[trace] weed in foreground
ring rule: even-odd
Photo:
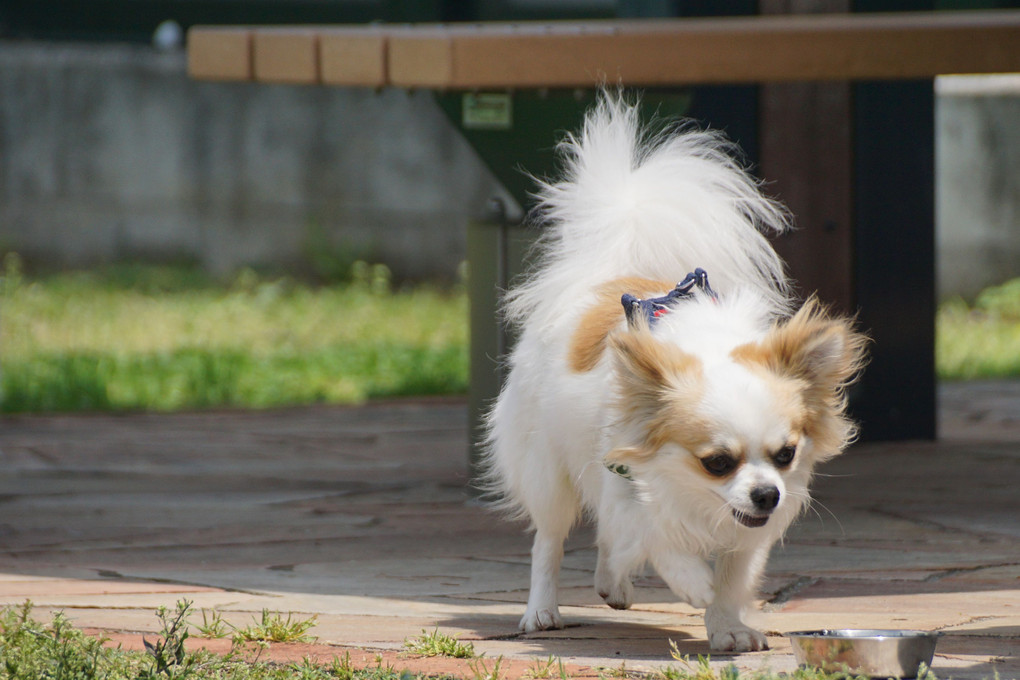
[[[61,614],[56,615],[48,627],[31,618],[32,603],[27,601],[20,608],[5,608],[0,615],[0,657],[4,665],[0,669],[0,677],[16,680],[32,680],[50,677],[82,678],[86,679],[104,677],[114,670],[115,663],[108,661],[102,638],[88,636],[73,628],[65,616]]]
[[[236,630],[234,637],[235,642],[299,642],[303,643],[314,642],[318,638],[307,634],[310,629],[316,625],[317,616],[302,620],[293,620],[289,613],[285,620],[281,614],[271,612],[267,609],[262,609],[261,620],[254,620],[252,625]]]
[[[375,667],[359,669],[352,664],[349,656],[334,658],[332,664],[318,665],[308,658],[297,664],[273,664],[242,656],[249,650],[237,646],[224,657],[205,650],[187,650],[189,618],[193,613],[191,602],[182,599],[173,610],[161,607],[157,612],[163,628],[155,640],[144,639],[145,653],[104,646],[105,639],[88,635],[74,628],[63,614],[56,614],[49,625],[38,622],[31,615],[33,604],[26,601],[22,606],[0,609],[0,680],[36,680],[43,678],[74,680],[426,680],[421,676],[378,662]]]
[[[674,655],[673,658],[680,662],[682,667],[678,667],[671,665],[658,670],[657,677],[661,680],[739,680],[739,670],[733,665],[725,666],[717,671],[711,666],[709,657],[699,655],[696,662],[692,662],[687,656]]]
[[[636,674],[630,671],[626,667],[626,663],[624,660],[619,667],[600,667],[597,669],[599,680],[625,680],[631,677],[644,677],[645,674]]]
[[[473,643],[461,643],[457,637],[442,633],[437,629],[430,633],[424,629],[419,637],[406,639],[404,643],[404,649],[410,653],[418,656],[431,657],[442,656],[456,658],[475,658]]]
[[[345,652],[343,657],[334,657],[333,661],[329,667],[329,671],[332,676],[338,680],[356,680],[358,677],[358,670],[353,666],[349,652]]]
[[[533,665],[524,671],[523,677],[528,679],[541,680],[552,678],[558,678],[561,680],[567,680],[569,676],[564,666],[562,659],[550,656],[544,661],[537,659],[533,662]]]
[[[152,663],[149,666],[140,670],[137,676],[138,680],[183,680],[187,678],[197,677],[203,668],[215,663],[218,658],[208,653],[190,653],[185,648],[185,642],[189,638],[188,619],[191,613],[191,601],[183,600],[178,602],[174,612],[170,612],[166,607],[160,607],[157,611],[157,616],[163,624],[159,637],[155,642],[151,642],[143,637],[143,643]]]
[[[204,607],[201,611],[202,619],[202,624],[194,623],[192,625],[200,637],[210,639],[220,639],[228,637],[231,630],[237,630],[223,619],[221,614],[215,610],[208,612]]]
[[[483,657],[479,657],[468,663],[469,667],[473,674],[473,680],[503,680],[503,676],[502,667],[503,657],[501,656],[494,660],[491,670]]]
[[[377,657],[375,666],[356,668],[348,654],[321,665],[308,658],[293,664],[270,663],[242,657],[251,649],[237,646],[225,656],[186,648],[192,611],[190,602],[182,599],[173,610],[161,607],[157,612],[162,628],[156,641],[145,640],[145,653],[104,646],[105,639],[88,635],[74,628],[64,614],[56,614],[49,625],[38,622],[31,616],[32,603],[0,609],[0,680],[36,680],[40,678],[63,678],[78,680],[458,680],[450,676],[439,678],[397,669]],[[700,656],[694,661],[681,653],[671,640],[671,655],[678,663],[652,673],[627,670],[626,666],[599,669],[599,678],[609,680],[856,680],[844,672],[829,673],[815,669],[800,668],[790,673],[777,673],[766,668],[748,672],[741,671],[733,664],[713,668],[709,658]],[[467,680],[504,680],[503,656],[492,661],[473,655]],[[537,660],[522,676],[528,678],[558,678],[566,680],[569,676],[561,660],[551,657],[544,661]],[[474,650],[471,646],[457,643],[456,638],[435,631],[431,634],[423,632],[422,638],[440,642],[426,645],[431,648],[441,648],[453,642],[455,648]],[[291,633],[295,632],[293,619],[267,613],[262,617],[265,623],[279,622],[290,626]],[[923,668],[918,677],[922,680],[937,680],[931,669]],[[298,622],[305,627],[296,634],[303,637],[310,626],[308,621]]]

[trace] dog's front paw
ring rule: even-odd
[[[764,651],[768,649],[768,643],[766,638],[762,633],[746,626],[741,626],[731,630],[712,632],[709,637],[710,646],[713,651],[730,652]]]
[[[521,620],[519,626],[520,630],[529,633],[545,630],[559,629],[563,627],[563,623],[557,608],[544,608],[533,610],[529,608]]]
[[[760,651],[768,649],[768,643],[766,637],[758,631],[744,624],[741,619],[740,609],[721,606],[717,604],[706,611],[705,620],[710,646],[713,651],[730,652],[737,652]]]
[[[739,624],[728,629],[709,631],[709,641],[712,651],[723,652],[738,652],[761,651],[769,649],[767,639],[761,632],[743,625]]]

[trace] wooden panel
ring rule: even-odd
[[[455,81],[454,64],[450,31],[444,30],[417,30],[389,40],[388,59],[388,80],[391,85],[407,87],[428,87],[445,88]]]
[[[193,27],[188,31],[187,38],[188,60],[188,72],[190,77],[202,80],[249,80],[253,78],[251,30],[244,28],[214,28]]]
[[[787,263],[801,297],[816,293],[821,300],[848,314],[856,311],[853,268],[852,152],[850,84],[843,82],[805,83],[768,83],[759,88],[759,174],[765,180],[768,193],[784,201],[794,217],[795,229],[775,239],[774,246]],[[849,0],[759,0],[762,14],[803,13],[836,13],[849,11]]]
[[[386,33],[380,30],[367,30],[336,28],[325,28],[320,31],[319,40],[320,74],[322,83],[327,85],[381,87],[387,84],[386,52],[387,48]]]
[[[253,46],[254,79],[263,82],[300,84],[314,84],[320,82],[318,32],[315,28],[298,28],[258,29],[254,31]]]
[[[934,341],[935,337],[934,138],[934,91],[929,80],[853,84],[854,189],[855,287],[860,326],[874,339],[869,364],[855,389],[854,417],[862,423],[862,436],[871,440],[932,439],[936,433]]]
[[[415,31],[391,37],[390,68],[392,84],[460,89],[494,87],[563,87],[590,86],[601,81],[648,86],[707,83],[775,82],[803,80],[888,79],[927,77],[943,73],[1020,71],[1020,11],[858,15],[774,16],[729,18],[502,25],[498,24]]]
[[[250,29],[197,27],[189,31],[189,67],[193,77],[211,79],[303,83],[328,82],[339,85],[391,85],[453,89],[529,87],[587,87],[604,81],[634,86],[842,80],[922,79],[943,73],[1020,72],[1020,10],[995,11],[892,14],[771,16],[695,19],[501,24],[497,23],[414,27],[274,28]],[[380,79],[380,68],[389,74]]]

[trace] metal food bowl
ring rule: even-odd
[[[929,666],[933,657],[938,633],[913,630],[844,629],[790,632],[786,635],[791,641],[797,664],[819,668],[829,672],[846,671],[853,674],[882,678],[916,678],[921,665]]]

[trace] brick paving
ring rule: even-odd
[[[40,617],[61,609],[78,625],[130,641],[160,628],[153,610],[185,598],[237,625],[246,625],[264,609],[317,617],[315,655],[323,658],[353,649],[352,657],[395,659],[404,639],[435,628],[473,642],[478,652],[515,661],[510,674],[551,655],[563,658],[573,672],[594,676],[598,667],[650,670],[670,662],[669,640],[687,655],[708,653],[700,612],[679,603],[652,574],[638,580],[635,607],[622,613],[604,606],[592,588],[595,558],[590,528],[579,528],[569,541],[561,584],[567,629],[525,636],[515,631],[527,592],[529,540],[522,528],[484,511],[466,492],[467,409],[461,400],[395,401],[351,409],[319,407],[259,412],[5,417],[0,427],[0,606],[32,600]],[[933,666],[938,677],[1020,679],[1020,382],[942,385],[939,441],[860,445],[823,467],[815,485],[816,504],[773,553],[762,595],[761,625],[770,633],[771,652],[712,657],[745,669],[791,670],[795,665],[782,631],[828,627],[924,628],[943,632]],[[402,657],[397,666],[418,663]]]

